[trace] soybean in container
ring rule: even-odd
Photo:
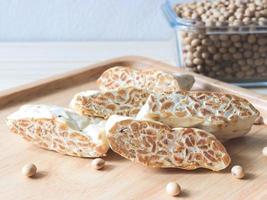
[[[162,8],[171,26],[175,29],[177,41],[178,57],[178,65],[182,66],[191,71],[224,81],[252,85],[263,85],[267,83],[267,0],[209,0],[191,1],[167,0]]]

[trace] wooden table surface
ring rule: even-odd
[[[122,42],[75,42],[37,43],[0,43],[0,91],[38,80],[42,78],[62,73],[68,71],[107,59],[108,59],[125,55],[139,55],[157,59],[176,66],[177,60],[177,55],[175,41],[171,40],[165,41],[144,41]],[[258,89],[255,88],[251,89],[263,94],[267,94],[267,87]]]
[[[153,41],[151,42],[84,42],[44,43],[0,43],[0,90],[2,90],[17,86],[47,77],[86,66],[90,64],[115,57],[119,57],[125,55],[139,55],[157,59],[171,64],[176,65],[176,47],[174,46],[175,42],[171,41]]]

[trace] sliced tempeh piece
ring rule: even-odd
[[[170,73],[165,72],[153,69],[135,69],[127,67],[121,67],[117,66],[119,67],[114,67],[107,70],[103,73],[97,81],[100,89],[104,91],[120,88],[129,87],[134,86],[132,87],[142,88],[150,91],[157,92],[167,91],[190,90],[192,87],[195,81],[193,76],[185,74],[186,75],[174,75]]]
[[[22,136],[25,139],[43,148],[72,156],[85,157],[96,157],[105,156],[105,155],[109,148],[104,128],[105,124],[105,120],[98,118],[88,118],[80,115],[68,109],[56,106],[38,105],[24,105],[16,112],[8,116],[7,123],[11,131]]]
[[[239,137],[249,132],[255,120],[259,115],[259,111],[250,103],[245,99],[233,95],[213,92],[192,91],[188,92],[173,92],[153,94],[150,95],[145,105],[141,109],[137,116],[137,119],[148,119],[162,122],[172,127],[194,127],[202,129],[214,134],[218,139],[222,141],[233,138]]]
[[[88,91],[79,93],[75,95],[70,104],[70,107],[82,115],[89,116],[95,116],[104,118],[108,118],[111,115],[136,116],[140,109],[145,103],[149,95],[148,91],[143,89],[139,89],[132,87],[126,88],[120,88],[116,90],[104,91]]]
[[[224,169],[230,164],[231,160],[223,145],[216,139],[214,135],[202,130],[194,128],[176,128],[172,129],[165,125],[155,121],[137,120],[130,118],[112,115],[106,123],[106,132],[111,149],[122,156],[130,160],[150,167],[169,168],[179,168],[189,170],[200,168],[205,168],[217,171]]]

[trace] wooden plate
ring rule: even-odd
[[[43,80],[0,93],[0,182],[0,199],[71,199],[98,199],[105,200],[114,199],[118,200],[133,199],[174,199],[165,193],[165,185],[171,181],[177,181],[182,187],[181,197],[191,199],[267,199],[267,158],[262,157],[261,149],[267,145],[267,126],[255,126],[247,136],[224,143],[232,159],[232,164],[242,165],[246,172],[245,179],[239,180],[232,177],[230,173],[230,167],[221,172],[213,172],[203,169],[188,171],[177,169],[153,169],[132,163],[110,151],[105,159],[107,164],[105,170],[97,171],[90,167],[90,159],[72,157],[41,149],[23,140],[18,136],[9,132],[5,123],[6,116],[23,104],[28,103],[36,104],[40,103],[67,106],[75,93],[89,89],[96,89],[95,81],[103,71],[110,67],[116,66],[149,67],[179,73],[185,73],[184,69],[175,67],[147,58],[130,56],[114,59],[80,69],[58,76]],[[267,115],[267,97],[247,90],[196,74],[192,73],[196,79],[194,90],[222,91],[242,96],[251,101],[261,112],[262,116],[266,119]],[[39,172],[35,178],[26,178],[21,173],[21,167],[27,163],[36,163]]]

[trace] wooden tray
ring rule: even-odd
[[[96,88],[95,81],[102,72],[108,68],[114,66],[151,67],[168,71],[184,73],[183,69],[170,66],[160,62],[141,57],[122,57],[87,67],[65,74],[43,80],[0,93],[0,144],[1,148],[0,157],[0,199],[88,199],[100,199],[104,200],[113,199],[119,200],[132,199],[174,199],[165,193],[165,185],[171,181],[177,181],[181,186],[183,191],[180,197],[191,199],[267,199],[267,159],[262,156],[261,151],[263,147],[267,145],[266,126],[255,126],[248,136],[230,141],[225,144],[232,159],[232,164],[239,164],[243,166],[246,172],[246,179],[238,180],[232,177],[230,173],[230,168],[218,173],[202,169],[191,171],[176,169],[153,169],[132,163],[110,151],[105,159],[107,163],[106,168],[102,171],[95,171],[90,166],[90,159],[76,158],[41,149],[23,140],[19,137],[9,132],[5,123],[6,116],[25,103],[36,103],[55,104],[63,106],[68,106],[70,100],[75,93],[84,90]],[[267,117],[267,100],[265,96],[209,78],[194,73],[196,80],[195,89],[199,90],[220,91],[237,94],[250,100],[261,112],[262,116]],[[25,163],[36,163],[39,172],[35,178],[29,179],[21,175],[21,168]]]

